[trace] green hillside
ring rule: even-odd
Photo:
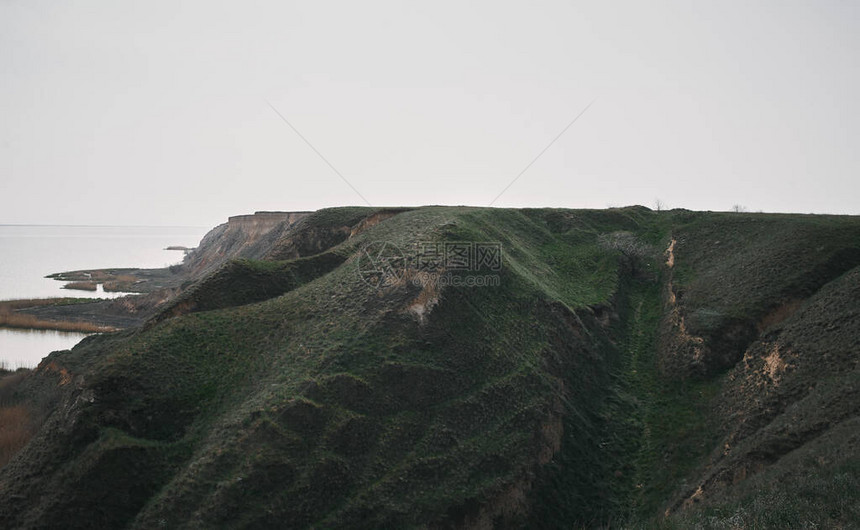
[[[570,528],[604,526],[727,527],[735,519],[751,528],[815,524],[825,526],[860,524],[857,493],[860,439],[860,218],[655,211],[642,207],[590,210],[425,207],[414,209],[341,208],[317,211],[268,241],[264,260],[235,259],[190,286],[142,328],[91,337],[71,351],[53,353],[28,377],[17,377],[0,406],[24,406],[38,428],[29,443],[0,470],[0,527],[19,528]],[[396,251],[379,276],[366,267],[383,248]]]

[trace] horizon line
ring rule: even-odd
[[[109,224],[63,224],[49,223],[45,224],[37,223],[4,223],[0,222],[0,226],[40,227],[81,227],[104,228],[210,228],[209,226],[197,225],[131,225]]]

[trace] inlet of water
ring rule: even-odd
[[[84,333],[35,330],[25,330],[0,328],[0,364],[5,365],[0,367],[12,370],[22,367],[27,368],[35,368],[43,358],[50,353],[57,350],[66,350],[71,348],[88,335]]]

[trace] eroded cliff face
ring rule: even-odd
[[[760,487],[763,481],[779,480],[792,475],[799,477],[808,472],[843,465],[860,454],[860,385],[860,356],[858,350],[860,331],[860,266],[832,281],[802,304],[789,316],[764,328],[762,334],[746,349],[741,360],[728,371],[723,391],[715,405],[722,425],[720,441],[709,458],[709,467],[688,490],[682,491],[672,508],[676,509],[725,497],[733,486],[743,487],[747,481]]]
[[[812,220],[795,217],[716,216],[676,228],[665,253],[662,321],[658,357],[663,376],[680,383],[692,380],[719,383],[720,392],[710,405],[715,419],[717,444],[666,506],[666,514],[681,513],[688,508],[730,502],[791,476],[800,481],[857,461],[860,451],[860,395],[858,389],[860,358],[860,317],[860,229],[849,218],[823,217]],[[826,524],[842,524],[839,517]]]
[[[271,246],[272,242],[289,230],[311,212],[257,212],[254,214],[233,216],[225,223],[216,227],[204,236],[199,246],[187,255],[182,267],[192,278],[199,278],[216,269],[229,260],[238,258],[261,259]]]

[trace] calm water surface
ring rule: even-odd
[[[184,254],[180,251],[165,251],[166,246],[195,247],[209,229],[194,227],[117,227],[0,225],[0,300],[58,297],[103,298],[121,296],[117,293],[104,293],[101,287],[95,292],[62,289],[63,283],[44,277],[52,273],[85,269],[116,268],[158,268],[181,262]],[[0,365],[34,367],[47,354],[56,350],[69,349],[82,339],[85,334],[48,331],[31,331],[0,329]]]
[[[87,335],[82,333],[34,330],[17,330],[0,328],[0,348],[2,348],[2,355],[0,355],[0,366],[9,369],[15,369],[21,367],[33,368],[40,362],[42,358],[53,351],[70,349]]]

